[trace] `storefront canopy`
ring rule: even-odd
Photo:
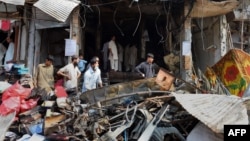
[[[25,1],[26,0],[0,0],[0,2],[2,2],[15,5],[24,5]]]
[[[76,0],[40,0],[33,5],[38,8],[49,15],[50,15],[59,21],[64,22],[65,22],[72,11],[72,10],[80,4],[80,1]]]

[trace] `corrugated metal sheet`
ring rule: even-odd
[[[8,130],[10,125],[11,125],[15,118],[16,114],[16,112],[11,112],[13,113],[10,113],[7,115],[6,116],[0,115],[0,126],[1,124],[0,133],[0,141],[3,141],[4,140],[6,131]]]
[[[25,1],[26,0],[0,0],[1,1],[5,3],[7,3],[15,5],[24,5]]]
[[[33,7],[33,13],[34,19],[36,19],[35,23],[36,29],[54,28],[57,27],[66,27],[70,25],[69,18],[67,21],[63,22],[58,21],[58,20],[44,12],[39,9],[35,7]]]
[[[50,15],[59,21],[64,22],[65,22],[72,11],[73,9],[79,5],[80,1],[74,0],[40,0],[33,5],[46,13]]]
[[[224,127],[224,125],[232,125],[241,124],[245,125],[249,123],[248,120],[247,110],[241,98],[233,95],[229,96],[225,95],[207,94],[174,94],[175,97],[178,102],[191,114],[210,128],[215,132],[218,133],[223,133]]]
[[[9,12],[17,12],[16,5],[10,4],[6,4],[7,8],[7,10],[4,4],[0,4],[0,12],[4,12],[2,13]],[[0,0],[0,1],[1,1],[2,0]]]
[[[201,141],[202,138],[202,141],[223,141],[224,136],[223,135],[223,134],[214,133],[213,131],[201,122],[200,121],[188,135],[186,139],[186,141]]]

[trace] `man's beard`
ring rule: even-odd
[[[73,63],[74,67],[75,67],[79,64],[76,62]]]

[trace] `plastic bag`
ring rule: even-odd
[[[37,101],[40,99],[31,99],[27,100],[27,101],[23,99],[21,102],[20,109],[21,113],[29,110],[33,108],[37,105]]]
[[[3,101],[9,98],[10,97],[21,97],[19,98],[23,99],[27,98],[30,94],[31,92],[31,88],[25,88],[17,82],[16,83],[12,85],[12,86],[5,90],[2,96],[2,101]]]
[[[37,102],[37,100],[32,100],[25,101],[25,97],[26,98],[30,95],[31,91],[31,89],[29,88],[25,88],[17,82],[16,83],[4,91],[3,95],[2,96],[2,103],[0,106],[0,114],[2,115],[6,115],[12,112],[16,111],[17,115],[21,110],[22,112],[30,109],[36,106]]]
[[[20,110],[20,97],[11,97],[3,101],[1,105],[0,106],[0,114],[3,115],[7,115],[12,112],[16,111],[18,113]]]

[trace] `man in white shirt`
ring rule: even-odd
[[[109,66],[108,57],[109,46],[109,42],[105,42],[103,46],[102,52],[103,54],[103,66],[104,72],[107,72],[110,67],[107,66]]]
[[[117,47],[115,41],[116,37],[114,36],[112,36],[111,40],[110,40],[108,45],[109,47],[109,55],[110,65],[112,66],[110,66],[112,71],[117,71],[118,69],[118,56]]]
[[[64,76],[64,86],[67,92],[68,91],[77,91],[77,89],[78,83],[77,85],[78,80],[76,80],[80,77],[81,73],[77,66],[78,66],[78,64],[79,58],[76,56],[72,56],[71,59],[72,62],[60,69],[59,70],[57,73],[59,75]]]
[[[10,71],[11,70],[13,65],[14,57],[15,46],[13,41],[13,37],[9,36],[6,38],[7,43],[8,42],[9,43],[8,48],[5,55],[4,66],[4,67],[6,71]]]
[[[118,44],[118,69],[120,72],[124,69],[122,67],[123,61],[123,46],[120,44]]]
[[[98,61],[96,57],[92,58],[90,62],[90,66],[87,70],[84,75],[84,80],[82,88],[82,92],[85,92],[89,90],[95,89],[97,86],[98,84],[101,88],[102,86],[101,73],[100,69],[99,68],[99,59]]]

